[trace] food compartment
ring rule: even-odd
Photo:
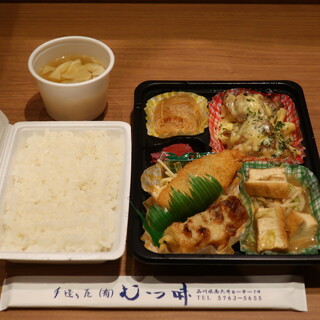
[[[215,95],[209,103],[210,116],[209,117],[210,145],[213,151],[219,152],[225,149],[233,150],[239,150],[247,155],[246,161],[262,160],[266,161],[292,163],[302,164],[305,155],[303,146],[301,143],[303,139],[300,127],[299,117],[294,102],[289,95],[271,92],[267,93],[259,92],[243,88],[234,88],[236,89],[226,90]]]
[[[148,100],[144,109],[147,121],[146,126],[148,135],[161,138],[175,137],[183,135],[192,135],[192,136],[200,134],[208,127],[208,110],[207,106],[208,102],[205,97],[189,91],[171,91],[155,96]]]
[[[10,126],[1,165],[0,195],[1,223],[1,244],[0,259],[18,262],[66,262],[96,263],[120,258],[124,252],[128,217],[131,165],[131,149],[130,124],[116,122],[20,122]],[[103,150],[118,142],[118,146],[113,145],[112,158],[108,156],[107,163],[103,164],[101,160],[105,157]],[[105,192],[103,179],[107,176],[114,179],[113,186],[109,188],[110,192]],[[95,219],[100,221],[99,229],[94,236],[87,226],[96,224]],[[25,213],[18,219],[19,223],[14,223],[20,211]],[[72,219],[73,212],[77,212],[77,222]],[[4,226],[9,230],[7,234],[4,233]],[[107,220],[111,227],[102,223]],[[112,173],[105,165],[113,169]],[[87,203],[82,199],[87,199],[91,204]],[[34,230],[31,236],[28,230]],[[60,208],[58,213],[54,208]],[[110,232],[110,237],[105,235]],[[45,241],[50,241],[47,246]]]
[[[307,255],[317,255],[320,247],[320,230],[319,226],[320,220],[320,186],[318,180],[309,169],[301,165],[283,164],[272,162],[266,162],[262,161],[258,162],[245,162],[239,171],[243,178],[241,182],[241,188],[246,200],[249,210],[252,210],[251,221],[247,228],[245,235],[241,240],[241,250],[248,254],[275,254],[284,253],[296,255],[302,254]]]
[[[133,152],[134,156],[132,164],[133,168],[132,177],[131,200],[130,217],[131,221],[129,235],[134,254],[140,260],[147,263],[172,264],[178,264],[182,263],[193,264],[205,263],[210,264],[289,264],[293,263],[304,264],[317,263],[320,259],[318,254],[304,255],[304,254],[292,256],[287,254],[269,255],[249,255],[240,250],[240,242],[233,244],[234,254],[208,254],[202,251],[196,254],[188,253],[156,253],[146,249],[141,238],[144,232],[141,220],[136,211],[146,213],[143,203],[151,195],[136,187],[141,185],[141,176],[144,170],[150,166],[151,153],[156,153],[173,144],[187,142],[194,147],[196,152],[211,152],[210,141],[210,135],[208,127],[203,134],[192,136],[179,136],[163,139],[149,136],[146,129],[146,115],[144,109],[148,100],[154,96],[172,91],[189,91],[204,96],[210,102],[214,96],[226,90],[237,88],[243,88],[260,92],[267,94],[272,93],[288,95],[295,105],[300,122],[300,128],[302,135],[302,142],[305,152],[305,156],[303,160],[303,165],[312,171],[319,180],[319,158],[302,89],[298,84],[290,81],[254,81],[250,82],[242,81],[238,82],[200,81],[148,81],[139,85],[135,91],[135,102],[132,122],[133,130]]]
[[[153,163],[156,156],[160,156],[161,152],[169,152],[173,153],[177,155],[182,155],[182,153],[202,152],[211,152],[211,149],[209,145],[209,133],[207,128],[204,133],[199,135],[193,136],[182,136],[174,138],[164,139],[148,138],[148,142],[146,148],[144,152],[146,156],[147,163]]]

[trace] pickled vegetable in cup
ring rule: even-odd
[[[98,76],[102,74],[106,69],[104,65],[99,61],[93,57],[85,55],[67,55],[60,57],[58,57],[50,61],[39,71],[39,75],[45,79],[51,81],[59,83],[74,83],[86,81],[93,79]]]

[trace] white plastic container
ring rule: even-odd
[[[15,262],[30,262],[53,263],[99,263],[111,260],[119,259],[123,254],[125,250],[128,218],[131,169],[131,128],[128,123],[117,121],[55,121],[33,122],[20,122],[10,125],[8,120],[1,110],[0,113],[0,207],[1,209],[6,182],[9,177],[12,169],[12,157],[16,149],[20,139],[25,139],[36,132],[40,133],[49,130],[57,131],[62,130],[72,131],[93,130],[106,130],[109,135],[120,135],[124,143],[124,156],[120,179],[119,191],[117,200],[116,221],[116,236],[111,250],[104,252],[53,253],[45,252],[0,252],[0,259]]]
[[[61,121],[80,121],[93,120],[103,113],[106,107],[107,97],[107,91],[109,83],[109,75],[115,63],[115,57],[111,49],[104,43],[98,40],[88,37],[78,36],[68,36],[51,40],[44,43],[35,49],[30,56],[28,63],[28,67],[30,72],[36,81],[47,112],[53,119]],[[102,74],[93,79],[87,81],[75,83],[58,83],[46,80],[38,74],[39,70],[45,66],[49,61],[67,55],[85,55],[93,57],[102,63],[106,68]]]

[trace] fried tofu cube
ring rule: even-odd
[[[290,245],[291,247],[295,247],[298,249],[302,247],[307,247],[313,244],[318,232],[318,223],[315,217],[311,214],[307,213],[293,211],[287,215],[286,219],[286,223],[288,234]]]
[[[280,205],[272,208],[262,208],[258,209],[255,215],[256,224],[257,230],[257,249],[259,253],[261,253],[267,250],[278,251],[283,251],[288,249],[288,240],[286,230],[284,209]]]
[[[277,167],[276,168],[260,169],[250,169],[248,179],[245,184],[246,192],[251,196],[258,196],[268,198],[282,199],[286,199],[289,197],[290,185],[287,180],[287,178],[284,169],[285,168]]]

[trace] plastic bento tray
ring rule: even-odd
[[[295,82],[283,80],[285,81],[145,81],[138,85],[134,94],[134,108],[132,118],[132,162],[131,193],[130,198],[133,206],[141,212],[145,212],[142,202],[150,196],[141,189],[141,173],[151,164],[151,153],[158,152],[165,147],[175,143],[187,143],[197,152],[210,152],[210,134],[208,128],[201,134],[194,136],[181,136],[162,139],[147,135],[145,107],[148,100],[156,95],[172,91],[181,91],[192,92],[206,97],[209,101],[219,92],[235,88],[243,88],[265,93],[276,93],[287,94],[295,104],[300,121],[305,156],[303,165],[313,172],[318,179],[320,179],[320,161],[302,88]],[[129,238],[128,242],[131,246],[134,256],[139,260],[145,263],[156,264],[197,264],[242,265],[272,264],[287,265],[308,265],[320,262],[320,254],[314,255],[291,255],[287,254],[267,255],[249,255],[240,251],[240,246],[236,244],[233,248],[236,253],[227,255],[209,254],[195,254],[155,253],[146,249],[141,237],[144,232],[140,218],[131,205],[130,209]]]

